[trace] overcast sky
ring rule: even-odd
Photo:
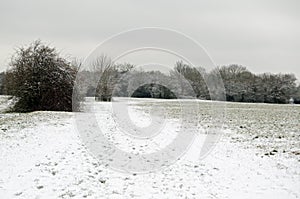
[[[0,23],[1,27],[0,48],[0,70],[5,70],[15,47],[29,43],[36,39],[40,39],[56,47],[65,55],[83,58],[103,40],[119,32],[134,28],[154,26],[173,29],[184,33],[193,38],[203,45],[217,65],[225,65],[234,63],[246,66],[250,71],[258,73],[265,72],[279,73],[277,72],[294,73],[300,80],[300,0],[236,0],[218,1],[214,0],[204,1],[197,0],[193,1],[155,0],[121,0],[117,1],[111,0],[96,0],[74,1],[50,0],[46,1],[36,0],[0,0]]]

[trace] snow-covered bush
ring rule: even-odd
[[[10,94],[16,97],[19,101],[14,105],[13,111],[21,112],[25,112],[41,110],[54,111],[72,111],[72,97],[74,83],[77,71],[76,67],[71,65],[66,59],[60,57],[55,48],[52,48],[44,44],[39,41],[35,41],[26,48],[22,47],[16,50],[16,52],[12,58],[10,65],[11,68],[7,71],[6,86]],[[73,108],[76,109],[77,105],[75,104]]]

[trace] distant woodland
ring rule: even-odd
[[[196,68],[188,65],[181,61],[175,63],[173,69],[167,74],[157,71],[148,71],[136,70],[133,64],[119,64],[115,65],[111,63],[101,65],[110,66],[105,69],[102,66],[94,68],[103,68],[96,72],[83,71],[80,75],[83,79],[89,79],[96,78],[100,79],[99,84],[89,84],[85,85],[86,89],[85,96],[93,96],[102,101],[110,101],[112,96],[125,97],[154,98],[174,99],[175,98],[195,98],[208,100],[212,100],[210,94],[217,91],[212,88],[208,89],[208,85],[215,80],[215,78],[220,76],[223,82],[225,90],[226,101],[239,102],[268,103],[289,103],[292,98],[294,103],[300,103],[300,87],[294,74],[274,74],[270,73],[256,74],[252,73],[245,67],[238,65],[221,66],[208,73],[203,67]],[[100,63],[111,62],[105,57],[101,57]]]
[[[211,71],[206,71],[204,67],[199,66],[193,67],[181,61],[177,61],[168,74],[157,71],[144,71],[137,68],[131,63],[113,63],[109,57],[102,55],[95,59],[86,70],[79,70],[82,65],[80,62],[71,62],[66,59],[62,58],[55,48],[51,48],[40,41],[35,41],[28,47],[20,47],[13,56],[7,71],[0,73],[0,94],[15,96],[18,100],[15,106],[15,111],[24,112],[38,110],[60,110],[69,111],[74,110],[74,102],[72,105],[72,97],[76,96],[76,99],[84,99],[85,96],[94,97],[100,101],[111,101],[112,97],[132,97],[145,98],[182,99],[194,98],[206,100],[224,100],[234,102],[269,103],[300,103],[300,87],[294,74],[274,74],[270,73],[254,74],[245,67],[237,64],[218,67]],[[224,99],[211,99],[214,93],[220,92],[220,89],[211,85],[221,79],[225,89],[221,91],[225,97]]]

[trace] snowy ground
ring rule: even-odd
[[[211,102],[201,102],[199,108],[201,112],[199,134],[196,141],[187,154],[174,164],[157,171],[145,174],[133,173],[121,173],[102,165],[89,153],[79,137],[76,127],[74,113],[54,112],[35,112],[26,114],[8,113],[0,113],[0,198],[165,198],[300,198],[300,107],[291,105],[240,104],[236,103],[226,103],[227,111],[224,133],[214,150],[204,159],[199,160],[196,155],[199,150],[197,143],[200,144],[210,123],[209,119]],[[99,124],[105,129],[105,133],[120,149],[135,153],[142,153],[154,151],[160,146],[159,140],[147,140],[143,143],[134,142],[128,139],[124,142],[124,137],[117,129],[111,117],[111,110],[110,103],[97,103]],[[171,111],[165,127],[168,136],[177,128],[175,123],[179,116],[176,112],[178,108],[172,101],[154,100],[134,100],[131,113],[140,125],[147,123],[147,109],[153,104]],[[7,97],[0,97],[0,110],[8,106]]]

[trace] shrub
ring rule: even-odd
[[[170,90],[166,87],[162,85],[154,83],[150,83],[152,84],[146,84],[141,86],[137,89],[134,92],[131,97],[142,98],[153,98],[170,99],[175,99],[177,98],[175,94]]]
[[[15,54],[12,58],[10,65],[10,69],[7,71],[6,80],[6,86],[9,94],[17,97],[18,101],[14,106],[13,111],[20,112],[25,112],[42,110],[53,111],[72,111],[72,96],[75,79],[77,71],[76,67],[71,65],[66,59],[60,57],[59,53],[57,53],[56,49],[45,45],[39,41],[35,41],[26,48],[24,47],[17,49]],[[78,109],[78,104],[74,105],[73,109]]]

